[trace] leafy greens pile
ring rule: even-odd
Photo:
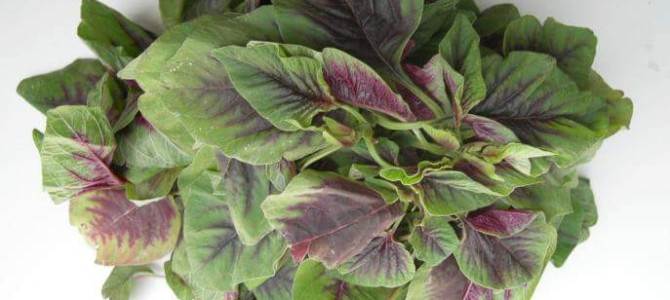
[[[153,271],[147,265],[171,254],[163,269],[168,283],[179,299],[251,299],[268,300],[403,299],[416,300],[529,299],[549,261],[560,267],[577,244],[585,240],[598,217],[588,179],[577,176],[577,166],[590,160],[605,139],[630,123],[632,101],[608,86],[592,68],[597,40],[590,30],[520,15],[513,5],[498,5],[481,12],[471,0],[276,0],[271,4],[255,0],[161,0],[160,7],[167,30],[159,37],[95,0],[84,0],[78,33],[99,59],[80,59],[61,70],[21,81],[17,91],[48,118],[46,130],[33,135],[41,156],[44,187],[56,203],[70,202],[70,221],[96,249],[98,264],[115,266],[102,291],[105,298],[128,300],[134,275]]]

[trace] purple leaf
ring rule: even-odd
[[[415,268],[412,256],[405,248],[403,244],[394,241],[392,235],[383,235],[373,239],[368,246],[359,253],[350,259],[346,261],[337,269],[340,274],[338,277],[361,286],[378,287],[397,287],[405,284],[413,278],[415,272]]]
[[[420,300],[429,299],[452,300],[509,300],[523,298],[525,294],[525,287],[506,290],[495,290],[480,286],[467,279],[461,272],[453,257],[451,257],[440,264],[434,267],[425,266],[420,268],[415,279],[410,285],[407,300]]]
[[[362,184],[332,173],[323,173],[307,169],[293,179],[282,194],[269,196],[262,205],[263,211],[273,226],[281,232],[291,247],[294,258],[303,259],[306,253],[312,258],[320,261],[330,268],[337,266],[359,253],[367,246],[369,242],[402,216],[403,212],[398,204],[387,204],[380,194]]]
[[[469,114],[464,117],[463,122],[473,133],[478,140],[502,144],[506,144],[519,141],[514,132],[500,123],[494,120],[479,116]]]
[[[501,237],[481,233],[467,221],[464,225],[464,233],[465,239],[454,255],[460,269],[468,279],[480,285],[497,289],[505,289],[522,286],[537,278],[543,271],[550,248],[556,237],[556,230],[545,222],[544,216],[540,214],[523,230],[511,236]]]
[[[303,45],[318,50],[328,47],[337,48],[352,54],[373,67],[388,67],[395,68],[399,63],[405,48],[412,34],[419,24],[423,6],[423,1],[417,0],[377,0],[367,1],[345,0],[278,0],[274,1],[277,20],[285,42]]]
[[[324,68],[325,78],[330,86],[332,93],[338,100],[354,106],[381,112],[392,116],[407,122],[415,121],[416,117],[409,107],[399,95],[394,92],[374,70],[355,58],[339,50],[332,48],[328,48],[323,51]]]
[[[537,216],[535,213],[517,210],[504,210],[488,209],[470,215],[466,218],[466,222],[473,228],[479,232],[489,235],[504,237],[511,236],[525,229]]]

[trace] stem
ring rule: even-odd
[[[380,115],[375,115],[375,120],[376,124],[387,129],[397,131],[402,131],[418,129],[422,128],[424,126],[424,122],[406,123],[397,122]]]
[[[355,108],[351,106],[347,105],[341,105],[340,108],[341,108],[350,114],[358,121],[363,124],[367,124],[368,122],[362,114]]]
[[[432,111],[436,118],[444,117],[444,112],[438,104],[434,101],[422,90],[415,85],[411,80],[412,79],[407,78],[407,75],[403,76],[398,74],[394,72],[394,76],[396,77],[397,81],[413,94],[421,101]]]
[[[422,132],[418,129],[413,129],[412,131],[416,137],[421,143],[430,144],[430,143],[425,137]]]
[[[395,167],[394,165],[389,163],[383,159],[376,149],[375,146],[370,137],[363,137],[364,140],[370,154],[375,161],[376,162],[381,166],[386,168]]]

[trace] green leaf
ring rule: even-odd
[[[180,277],[191,289],[193,293],[193,297],[187,299],[190,300],[196,299],[219,300],[235,300],[239,298],[239,292],[237,287],[227,291],[222,291],[207,288],[200,284],[194,277],[194,271],[191,266],[188,259],[188,254],[186,250],[186,246],[182,241],[176,248],[172,256],[171,262],[174,273]]]
[[[435,172],[425,176],[419,184],[420,190],[420,198],[423,206],[429,214],[437,216],[451,215],[469,211],[484,207],[492,203],[501,196],[501,194],[472,179],[462,172],[453,170]]]
[[[167,283],[174,293],[176,297],[180,300],[190,300],[194,299],[194,296],[192,288],[188,286],[188,285],[178,274],[173,271],[172,267],[173,261],[171,260],[164,263],[164,270]]]
[[[140,54],[153,42],[155,38],[154,34],[144,29],[109,7],[95,0],[83,0],[81,8],[81,22],[77,30],[78,34],[107,66],[114,70],[120,70],[129,62]]]
[[[41,150],[44,137],[44,134],[40,131],[36,129],[33,129],[32,133],[33,141],[39,153]]]
[[[44,190],[50,194],[54,202],[58,204],[66,201],[82,192],[95,189],[120,186],[124,183],[112,170],[110,166],[116,147],[116,143],[109,122],[99,109],[82,106],[62,106],[51,110],[47,114],[47,126],[41,149],[42,170]]]
[[[130,182],[126,184],[126,194],[129,200],[149,200],[163,197],[168,195],[172,190],[180,173],[182,168],[163,169],[158,169],[152,168],[152,176],[140,181],[132,182],[131,179],[126,177]]]
[[[462,74],[464,78],[462,98],[451,99],[459,102],[459,107],[463,110],[458,112],[457,117],[461,118],[465,114],[486,97],[486,86],[482,74],[481,57],[479,47],[480,39],[473,27],[470,19],[463,15],[458,15],[452,27],[440,44],[439,49],[440,54],[452,68]]]
[[[580,92],[578,88],[565,74],[555,67],[555,60],[547,55],[525,52],[512,52],[503,60],[497,56],[490,56],[485,59],[484,75],[489,89],[488,97],[474,109],[475,113],[495,120],[513,130],[522,142],[537,147],[542,147],[557,154],[555,160],[559,167],[569,166],[579,161],[596,146],[600,144],[608,124],[607,107],[602,99],[587,92]]]
[[[561,267],[578,244],[586,240],[589,235],[589,228],[596,224],[598,217],[593,194],[591,190],[589,180],[584,178],[580,178],[578,186],[571,191],[570,195],[574,212],[564,217],[558,230],[558,242],[556,250],[552,258],[553,262],[556,267]]]
[[[361,286],[372,287],[387,287],[391,288],[401,286],[411,281],[414,276],[415,268],[412,256],[401,243],[394,241],[392,235],[381,235],[373,239],[362,251],[346,261],[337,268],[338,275],[335,276],[348,282]]]
[[[459,0],[457,5],[457,9],[458,8],[462,10],[469,11],[475,14],[480,14],[480,10],[474,0]]]
[[[217,21],[231,17],[205,17],[169,28],[139,56],[128,64],[125,68],[118,72],[118,76],[123,79],[136,81],[144,91],[148,91],[155,90],[160,88],[161,76],[166,64],[177,52],[188,38],[197,31],[208,26],[216,26]]]
[[[492,6],[481,12],[474,24],[474,27],[482,40],[482,45],[497,51],[502,50],[501,47],[504,37],[506,29],[511,22],[519,18],[520,16],[518,9],[512,4],[501,4]]]
[[[260,206],[269,194],[271,190],[271,182],[266,178],[265,166],[255,166],[246,164],[233,159],[228,160],[219,156],[218,159],[222,173],[222,182],[215,192],[215,195],[220,195],[225,198],[229,208],[232,220],[234,224],[240,240],[246,245],[254,245],[273,229],[264,216]],[[224,170],[222,164],[227,164]]]
[[[165,66],[162,80],[167,87],[148,92],[140,98],[140,111],[156,129],[164,134],[181,149],[192,149],[207,145],[219,147],[227,156],[246,162],[257,164],[267,164],[276,162],[283,158],[295,160],[326,147],[326,143],[319,132],[288,132],[280,131],[259,115],[235,90],[222,64],[212,56],[211,51],[229,45],[245,45],[251,40],[278,40],[280,35],[273,28],[272,9],[268,7],[259,9],[249,14],[233,19],[222,18],[192,34],[177,53]]]
[[[197,155],[192,166],[186,169],[178,181],[184,202],[184,238],[192,271],[192,277],[200,285],[208,289],[223,291],[232,291],[238,284],[248,280],[271,277],[277,271],[277,263],[285,251],[286,246],[280,235],[274,232],[268,234],[253,245],[245,245],[239,232],[244,232],[236,221],[237,215],[242,218],[243,214],[233,214],[233,207],[239,208],[242,203],[230,203],[236,201],[219,192],[235,182],[223,180],[222,169],[231,172],[231,164],[241,164],[237,162],[232,162],[213,150],[204,147]],[[269,185],[264,175],[264,169],[259,168],[257,176],[266,180],[265,186]],[[240,175],[239,169],[229,174],[236,179],[245,180],[245,176],[238,178],[234,175]],[[253,206],[248,207],[256,212]],[[258,201],[254,198],[248,200]],[[216,166],[217,170],[211,170]]]
[[[126,106],[126,92],[123,83],[117,79],[113,73],[107,71],[92,90],[89,91],[87,98],[87,104],[91,107],[99,107],[105,114],[107,118],[114,127]]]
[[[279,129],[287,131],[293,131],[311,126],[312,120],[318,113],[334,109],[335,104],[323,75],[320,54],[306,47],[266,43],[260,43],[245,47],[231,46],[214,51],[214,56],[223,63],[227,70],[234,87],[257,112]]]
[[[455,253],[455,257],[462,272],[468,279],[481,286],[496,289],[505,289],[519,287],[540,275],[544,267],[544,259],[551,244],[555,237],[555,232],[552,227],[546,224],[543,216],[539,215],[526,229],[514,235],[507,237],[497,237],[484,234],[479,232],[468,222],[464,223],[465,239],[463,243]]]
[[[610,87],[597,72],[591,70],[588,83],[587,89],[597,95],[602,97],[606,100],[609,113],[609,129],[607,135],[608,137],[616,133],[622,128],[628,128],[632,119],[633,109],[633,104],[631,99],[625,97],[622,91],[615,90]]]
[[[295,274],[298,266],[291,263],[287,263],[277,270],[276,274],[272,277],[262,281],[262,282],[255,286],[249,287],[249,283],[244,283],[251,289],[257,300],[293,300],[292,288],[293,286]]]
[[[411,37],[411,42],[407,45],[406,52],[408,52],[408,60],[417,63],[425,63],[425,59],[432,56],[438,52],[439,44],[453,23],[456,16],[459,12],[456,7],[459,0],[439,0],[431,3],[425,3],[420,23],[416,30]],[[470,16],[474,19],[474,15]]]
[[[226,157],[219,151],[207,147],[201,149],[197,154],[192,164],[179,175],[179,189],[187,207],[190,199],[199,199],[203,197],[220,199],[225,202],[230,212],[230,218],[234,224],[239,238],[245,245],[254,245],[271,230],[270,226],[259,206],[266,198],[272,190],[270,181],[266,177],[265,166],[252,166]],[[211,195],[206,193],[212,189]]]
[[[233,9],[242,1],[236,0],[160,0],[159,2],[160,12],[164,25],[169,28],[175,25],[207,15],[217,15],[233,11]]]
[[[102,290],[102,295],[104,299],[119,300],[129,300],[133,284],[133,277],[140,273],[153,273],[152,269],[146,266],[125,266],[123,267],[115,267],[110,274],[104,284]]]
[[[458,236],[450,223],[450,219],[445,217],[434,217],[426,216],[420,225],[414,228],[409,238],[409,242],[413,248],[413,252],[417,259],[424,261],[428,266],[435,266],[439,264],[456,250],[460,243]]]
[[[368,245],[370,241],[402,216],[403,212],[398,204],[387,204],[380,194],[360,183],[332,173],[305,170],[294,178],[281,194],[269,196],[262,205],[262,209],[274,228],[281,232],[291,247],[294,259],[301,261],[307,253],[313,259],[323,262],[326,266],[333,268],[359,253]]]
[[[124,189],[100,189],[77,195],[70,203],[70,223],[78,228],[90,244],[96,247],[97,251],[96,263],[103,265],[112,265],[117,266],[147,264],[159,259],[172,251],[176,244],[181,228],[181,214],[175,202],[170,196],[143,206],[138,206],[126,198]]]
[[[531,176],[536,176],[543,175],[533,171],[532,159],[534,159],[553,156],[553,153],[520,143],[508,143],[504,145],[491,144],[482,142],[473,142],[465,146],[465,151],[478,155],[486,160],[486,161],[494,164],[505,163],[524,175]]]
[[[191,154],[177,147],[174,143],[161,133],[156,130],[148,121],[139,115],[129,126],[116,135],[118,143],[118,155],[115,159],[115,163],[129,167],[152,168],[162,168],[167,169],[185,166],[189,164],[192,158]]]
[[[360,287],[337,279],[330,274],[323,265],[316,261],[310,259],[303,262],[298,269],[296,273],[293,288],[293,300],[370,300],[387,299],[392,294],[392,290],[381,288],[374,288]]]
[[[270,165],[267,165],[266,170],[266,176],[271,182],[275,189],[279,191],[283,191],[291,180],[297,174],[296,163],[283,159],[278,162]]]
[[[547,183],[543,183],[517,189],[511,194],[503,200],[517,209],[529,210],[541,212],[546,216],[547,222],[557,227],[563,216],[569,214],[573,211],[570,199],[570,189]]]
[[[596,52],[597,39],[591,29],[563,25],[552,18],[548,19],[542,26],[537,18],[530,16],[525,16],[509,23],[505,35],[503,48],[505,53],[524,50],[545,53],[555,58],[559,67],[581,87],[587,86]]]
[[[95,86],[98,81],[106,74],[105,69],[97,60],[89,59],[78,59],[73,62],[64,68],[60,70],[27,78],[21,81],[16,90],[24,99],[41,112],[46,114],[48,110],[65,105],[85,105],[87,102],[87,95]]]

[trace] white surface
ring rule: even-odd
[[[553,16],[562,22],[593,28],[599,37],[598,55],[595,66],[612,85],[626,91],[636,104],[632,130],[620,133],[606,143],[592,163],[585,167],[582,173],[591,177],[600,213],[600,222],[592,231],[591,238],[577,249],[563,269],[549,268],[536,293],[537,300],[594,299],[669,299],[666,288],[670,266],[670,184],[665,176],[670,165],[670,0],[577,0],[543,1],[534,0],[494,1],[478,1],[484,7],[494,3],[513,2],[524,12],[542,17]],[[68,225],[67,205],[55,206],[40,189],[40,165],[31,137],[31,129],[44,127],[44,117],[15,94],[15,87],[22,78],[62,67],[77,57],[92,57],[91,52],[75,37],[79,16],[77,0],[0,0],[0,44],[1,154],[2,159],[0,209],[0,285],[4,299],[36,300],[40,299],[99,299],[101,286],[110,270],[93,264],[94,252],[86,246],[74,228]],[[156,0],[106,0],[105,2],[152,29],[160,28]],[[174,299],[163,281],[146,278],[138,288],[135,299]]]

